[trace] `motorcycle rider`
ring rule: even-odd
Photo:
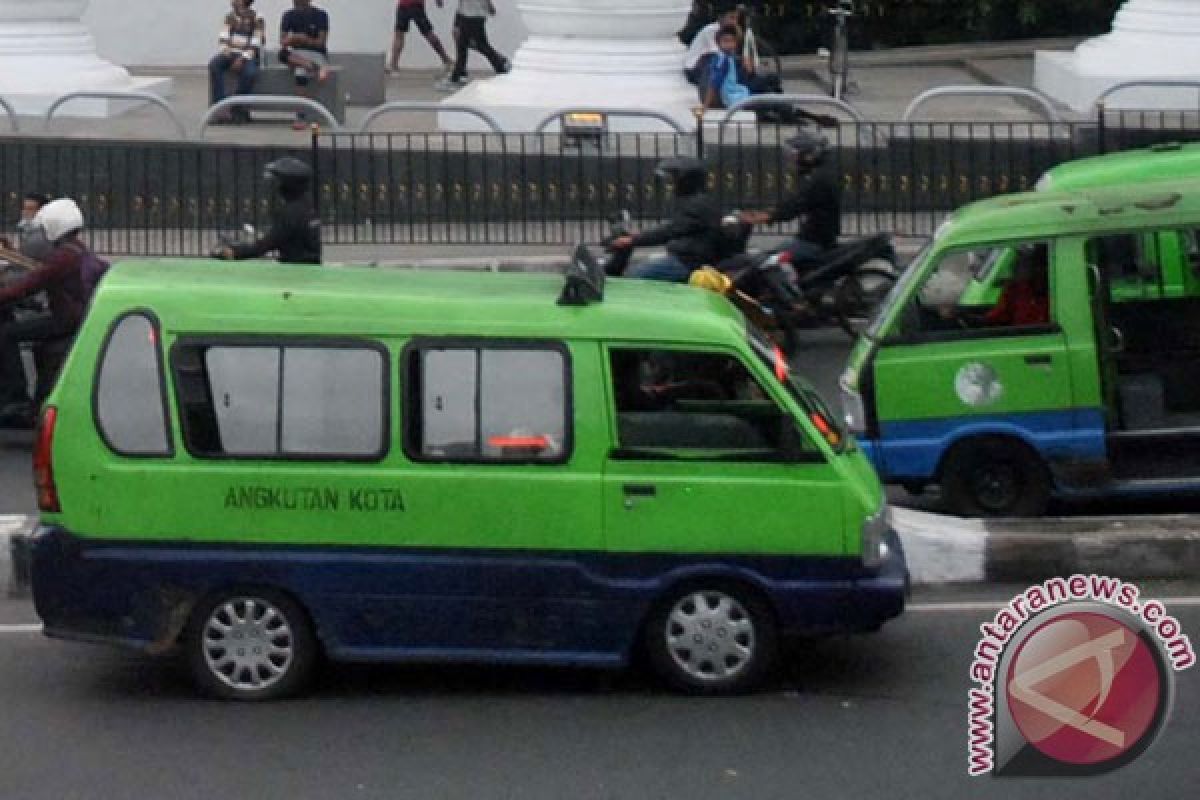
[[[271,162],[265,167],[264,180],[278,195],[278,201],[271,210],[271,226],[265,235],[253,243],[224,245],[214,254],[226,260],[238,260],[258,258],[271,252],[277,252],[279,262],[290,264],[321,264],[322,250],[319,219],[314,216],[312,204],[308,196],[313,177],[312,168],[302,160],[292,157],[286,157]]]
[[[797,173],[797,190],[772,210],[741,212],[739,219],[747,225],[768,225],[804,217],[801,227],[788,249],[793,266],[799,273],[818,264],[823,254],[837,246],[841,230],[841,203],[839,183],[830,157],[831,145],[823,135],[809,131],[802,131],[785,142],[784,147],[794,162]]]
[[[666,256],[633,266],[628,272],[628,277],[669,282],[686,282],[693,271],[704,266],[717,263],[721,259],[724,236],[721,225],[722,214],[716,199],[707,193],[707,170],[703,162],[691,157],[678,157],[663,160],[656,169],[656,176],[673,186],[675,198],[674,214],[667,223],[645,232],[620,236],[609,244],[620,264],[613,272],[620,275],[633,249],[666,245]]]
[[[6,378],[25,384],[25,375],[16,346],[23,342],[43,342],[73,336],[83,319],[87,302],[81,269],[87,248],[79,238],[85,222],[82,212],[74,200],[63,198],[48,203],[37,214],[33,224],[43,230],[52,246],[41,268],[28,272],[18,280],[0,289],[0,305],[13,303],[45,291],[50,313],[8,323],[0,327],[0,354],[7,354],[5,362],[12,362],[12,354],[17,353],[15,363],[6,363],[0,371]],[[0,427],[27,426],[32,423],[33,411],[24,385],[1,387],[17,397],[0,411]]]

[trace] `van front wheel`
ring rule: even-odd
[[[299,691],[311,676],[317,655],[316,641],[306,615],[295,603],[283,594],[265,589],[252,589],[221,594],[198,607],[189,625],[185,638],[188,658],[195,680],[204,691],[222,699],[257,701],[279,698]]]
[[[757,595],[738,586],[719,582],[697,582],[676,590],[660,603],[648,621],[645,631],[645,643],[650,660],[656,671],[675,688],[692,694],[727,694],[755,689],[770,671],[775,658],[777,636],[772,612]]]
[[[960,443],[951,450],[943,464],[941,485],[945,502],[951,513],[966,517],[1033,517],[1042,515],[1048,506],[1052,485],[1050,473],[1042,459],[1025,444],[1008,439],[989,437]]]

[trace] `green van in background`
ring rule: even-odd
[[[1193,289],[1200,260],[1193,233],[1200,225],[1200,181],[1183,181],[1071,191],[1044,191],[993,198],[962,209],[942,226],[932,243],[910,266],[854,350],[841,382],[846,418],[885,480],[917,491],[936,483],[951,511],[968,516],[1038,515],[1054,493],[1170,492],[1200,488],[1200,294]],[[1185,271],[1177,286],[1170,285],[1176,267]]]
[[[720,296],[690,287],[605,279],[583,256],[564,284],[562,276],[394,271],[359,268],[154,261],[118,264],[106,277],[41,420],[34,461],[42,524],[32,544],[35,605],[49,636],[129,645],[154,654],[182,649],[201,687],[222,697],[260,700],[300,689],[319,655],[346,661],[459,661],[621,667],[641,651],[675,687],[700,693],[744,690],[764,679],[785,635],[874,630],[903,611],[909,576],[880,485],[866,458],[810,386],[791,373],[781,353]]]

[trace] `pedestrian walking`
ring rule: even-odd
[[[393,41],[387,71],[391,73],[398,70],[399,62],[405,46],[406,36],[413,24],[441,60],[444,68],[449,72],[453,66],[453,62],[447,53],[440,39],[435,32],[426,10],[425,0],[398,0]],[[442,8],[445,0],[435,0],[437,7]]]
[[[463,87],[468,82],[467,73],[467,65],[469,50],[474,49],[481,53],[488,61],[497,74],[507,73],[510,69],[510,62],[492,47],[487,37],[486,24],[489,16],[494,16],[497,12],[492,0],[460,0],[454,24],[454,38],[456,46],[456,58],[452,74],[438,83],[437,88],[446,91],[453,91]]]

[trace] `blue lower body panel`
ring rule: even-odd
[[[288,593],[308,611],[327,654],[335,660],[464,660],[616,666],[627,662],[646,614],[674,583],[694,577],[725,577],[756,584],[771,602],[785,635],[873,630],[903,611],[908,585],[907,567],[898,539],[892,535],[890,557],[878,570],[866,571],[855,558],[674,556],[633,554],[508,552],[137,544],[85,539],[55,528],[42,528],[34,538],[32,571],[35,606],[51,636],[113,642],[152,652],[166,651],[175,643],[199,600],[240,586],[269,587]]]
[[[1106,460],[1106,431],[1104,415],[1100,409],[1069,409],[1058,411],[966,416],[940,419],[881,423],[879,438],[861,441],[862,447],[885,482],[929,481],[935,478],[944,455],[956,442],[979,436],[1000,435],[1022,440],[1035,450],[1052,466],[1062,463],[1094,463]]]

